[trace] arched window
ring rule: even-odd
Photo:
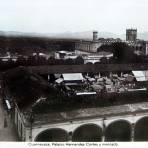
[[[96,142],[94,141],[98,142],[102,140],[102,130],[98,125],[92,124],[85,124],[77,128],[74,132],[72,137],[72,141],[90,142],[88,141]]]
[[[140,119],[140,121],[139,119],[135,125],[134,134],[135,132],[134,137],[134,141],[148,141],[148,117],[144,117]]]
[[[68,134],[65,130],[58,128],[51,128],[53,129],[48,129],[42,132],[38,135],[37,136],[35,139],[35,141],[42,142],[52,142],[50,141],[55,142],[63,142],[68,141]]]
[[[131,139],[131,126],[129,122],[124,120],[120,120],[113,122],[106,128],[105,133],[105,141],[130,141]]]

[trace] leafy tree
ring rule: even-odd
[[[108,59],[105,57],[104,57],[100,59],[101,64],[108,64]]]
[[[70,59],[66,59],[65,62],[66,65],[70,65],[74,64],[74,60]]]
[[[125,43],[117,42],[118,43],[113,43],[112,45],[113,51],[113,55],[117,62],[120,63],[128,63],[132,62],[135,57],[134,50],[135,49],[131,47]]]
[[[75,60],[75,64],[84,64],[84,59],[80,56],[78,56]]]
[[[111,52],[113,53],[113,57],[115,61],[115,63],[129,63],[135,61],[135,57],[136,59],[134,52],[134,48],[125,43],[120,42],[116,42],[108,45],[102,45],[99,49],[98,47],[98,52],[101,51]]]

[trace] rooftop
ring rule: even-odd
[[[135,114],[140,112],[144,112],[148,111],[148,102],[144,102],[142,103],[129,104],[123,105],[114,106],[99,108],[93,108],[79,109],[70,111],[56,112],[55,113],[39,114],[35,115],[34,125],[37,125],[49,123],[66,122],[75,121],[81,119],[79,120],[90,119],[88,118],[92,119],[98,117],[98,118],[102,118],[107,117],[105,118],[112,116],[120,116],[126,114]],[[27,122],[26,123],[27,125]]]
[[[65,81],[70,81],[79,80],[83,80],[83,77],[81,73],[66,73],[61,75],[63,75],[64,82]]]

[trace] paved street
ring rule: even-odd
[[[15,129],[15,128],[10,119],[10,118],[5,110],[3,109],[1,97],[0,99],[0,141],[18,141],[17,135]]]

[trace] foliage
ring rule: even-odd
[[[117,42],[107,45],[103,45],[98,49],[98,53],[99,51],[103,51],[112,52],[113,54],[113,58],[114,56],[115,63],[126,63],[139,62],[135,59],[138,59],[134,53],[134,48],[125,43],[121,42]]]

